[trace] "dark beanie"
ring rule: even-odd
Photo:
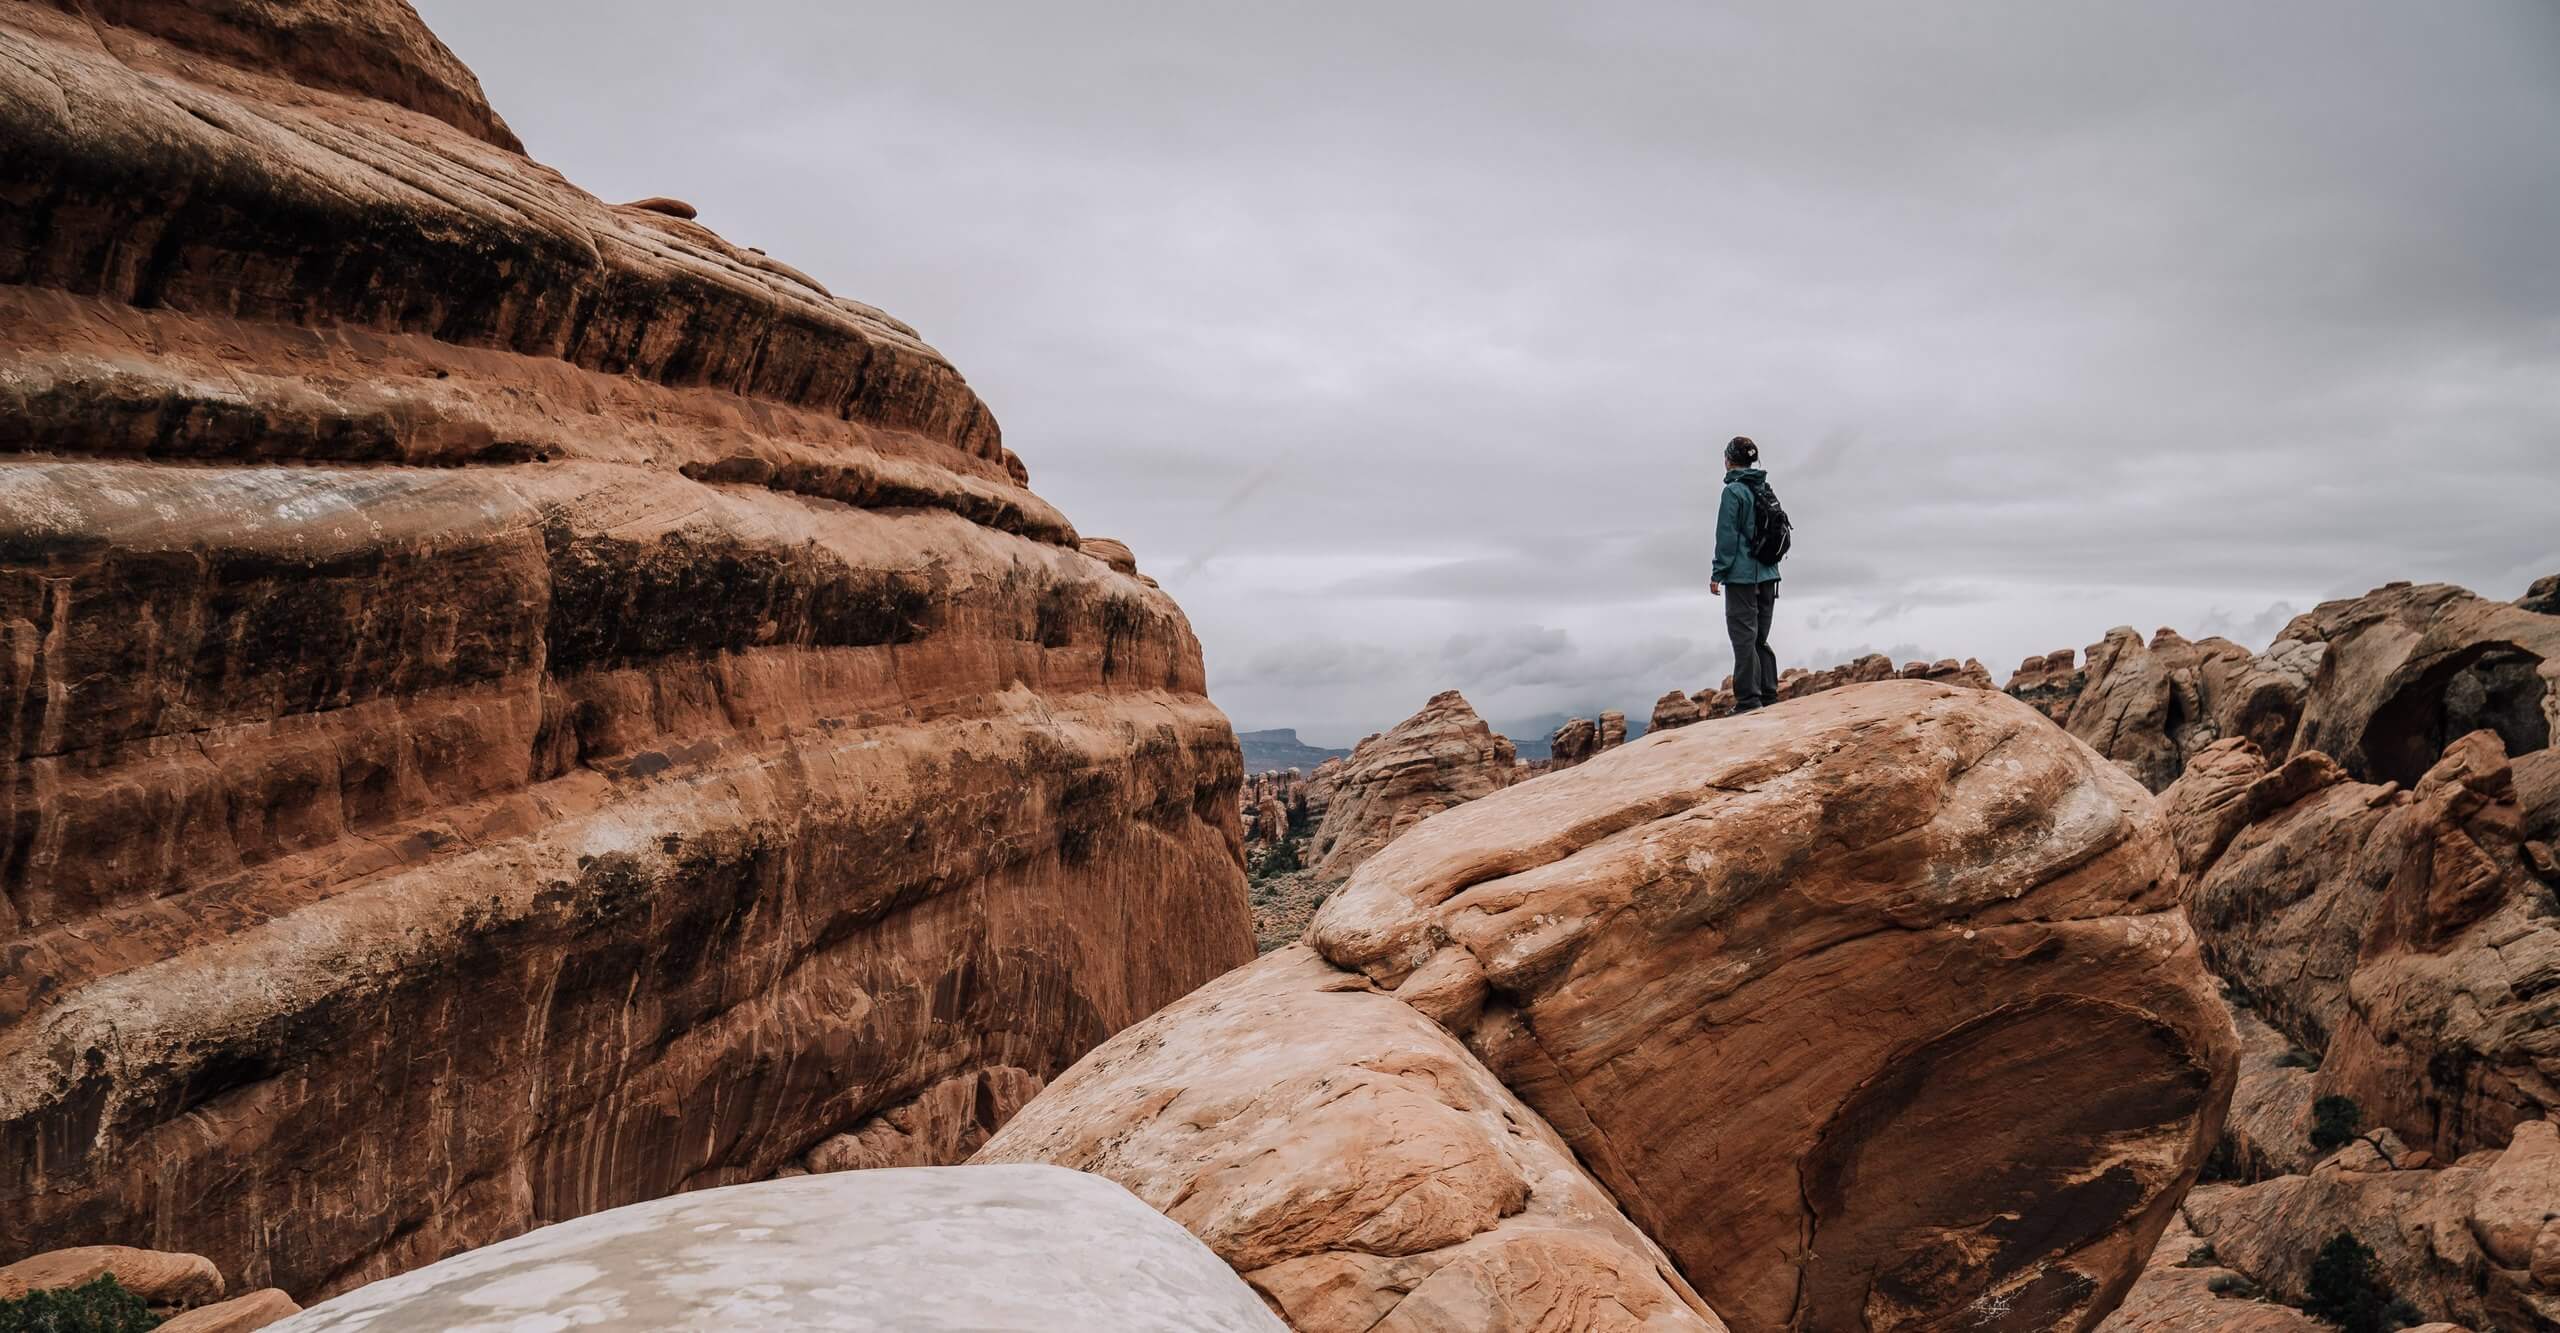
[[[1741,467],[1755,464],[1760,456],[1756,443],[1746,436],[1736,436],[1725,446],[1724,457],[1729,466]]]

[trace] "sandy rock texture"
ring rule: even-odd
[[[2114,1303],[2138,1273],[2219,1131],[2233,1073],[2234,1039],[2176,905],[2177,867],[2166,827],[2137,783],[2004,694],[1932,683],[1890,682],[1831,691],[1739,717],[1665,733],[1436,818],[1386,849],[1324,906],[1307,936],[1324,957],[1441,1021],[1553,1128],[1737,1329],[2055,1327]]]
[[[1553,1133],[1449,1034],[1411,1006],[1294,945],[1213,983],[1098,1049],[1006,1126],[975,1161],[1056,1163],[1115,1179],[1199,1236],[1303,1332],[1380,1329],[1380,1333],[1722,1329],[1653,1243],[1627,1221]]]
[[[1513,743],[1492,731],[1457,690],[1436,694],[1420,711],[1384,733],[1368,737],[1357,745],[1333,784],[1311,846],[1318,877],[1330,881],[1345,877],[1394,839],[1433,814],[1505,788],[1523,777]]]
[[[1180,1228],[1101,1177],[1040,1166],[887,1169],[731,1186],[618,1208],[548,1227],[329,1300],[275,1327],[288,1333],[397,1328],[556,1328],[592,1325],[646,1329],[827,1329],[863,1333],[1041,1333],[1063,1329],[1126,1330],[1130,1333],[1282,1333],[1282,1327],[1233,1273]]]
[[[325,1295],[541,1224],[684,1189],[761,1178],[993,1069],[1045,1080],[1118,1028],[1252,956],[1236,810],[1241,761],[1185,620],[1115,543],[1089,542],[1036,494],[977,395],[912,329],[657,202],[609,206],[523,156],[471,79],[400,0],[112,0],[73,8],[0,0],[0,718],[0,1253],[130,1239],[204,1254],[243,1285]],[[933,1104],[905,1137],[952,1154],[972,1139]]]

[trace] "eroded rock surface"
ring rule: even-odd
[[[2166,826],[2139,785],[2020,703],[1994,692],[1913,681],[1839,689],[1738,718],[1667,732],[1440,816],[1384,850],[1324,906],[1307,937],[1323,955],[1448,1026],[1549,1123],[1734,1328],[2046,1328],[2106,1309],[2130,1286],[2218,1133],[2232,1077],[2233,1037],[2176,905],[2178,873]]]
[[[2187,907],[2214,968],[2237,984],[2268,1023],[2319,1060],[2314,1092],[2352,1097],[2367,1116],[2444,1158],[2504,1145],[2512,1125],[2560,1111],[2560,1031],[2544,1000],[2560,970],[2560,925],[2550,891],[2525,858],[2513,772],[2493,732],[2481,731],[2455,742],[2412,791],[2355,782],[2324,754],[2306,751],[2273,771],[2247,741],[2224,741],[2205,751],[2164,800],[2194,880]]]
[[[1251,955],[1236,818],[1239,760],[1185,620],[1116,542],[1086,542],[1036,494],[976,394],[913,330],[657,202],[608,206],[522,156],[465,72],[398,0],[44,5],[0,2],[0,452],[0,1149],[0,1253],[137,1238],[203,1253],[244,1284],[326,1294],[550,1221],[687,1188],[763,1177],[951,1082],[1002,1067],[1044,1079],[1115,1030]]]
[[[1420,711],[1388,731],[1362,740],[1334,780],[1312,846],[1318,876],[1329,881],[1345,877],[1394,839],[1429,816],[1505,788],[1523,777],[1513,743],[1492,731],[1458,691],[1436,694]]]
[[[1115,1179],[1199,1236],[1305,1333],[1502,1333],[1506,1330],[1721,1330],[1653,1243],[1629,1224],[1552,1131],[1430,1018],[1296,945],[1225,977],[1106,1043],[1034,1101],[980,1152],[977,1162],[1049,1162]]]
[[[1060,1329],[1128,1330],[1132,1333],[1282,1333],[1282,1327],[1232,1272],[1191,1236],[1105,1178],[1037,1165],[861,1171],[727,1187],[628,1206],[544,1228],[323,1302],[275,1328],[285,1333],[401,1328],[802,1328],[894,1333],[1039,1333]]]
[[[2451,742],[2478,729],[2494,731],[2506,753],[2518,756],[2545,749],[2560,730],[2560,617],[2484,598],[2449,584],[2393,584],[2359,598],[2323,604],[2292,622],[2283,637],[2322,645],[2328,660],[2305,701],[2296,750],[2322,750],[2360,779],[2413,786]]]
[[[2381,1283],[2427,1317],[2479,1329],[2560,1329],[2560,1290],[2529,1273],[2531,1240],[2560,1210],[2560,1161],[2535,1156],[2535,1145],[2551,1143],[2549,1134],[2526,1129],[2514,1149],[2476,1154],[2443,1168],[2402,1168],[2362,1143],[2336,1154],[2306,1173],[2246,1186],[2199,1191],[2185,1209],[2222,1264],[2243,1273],[2275,1299],[2298,1304],[2311,1296],[2313,1267],[2322,1248],[2342,1232],[2373,1250]],[[2506,1210],[2501,1193],[2522,1205]]]

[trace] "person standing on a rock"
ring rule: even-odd
[[[1720,503],[1710,592],[1722,597],[1730,584],[1732,594],[1726,601],[1726,623],[1735,658],[1733,684],[1736,712],[1746,712],[1776,703],[1777,665],[1768,637],[1779,589],[1779,563],[1791,538],[1790,525],[1758,464],[1759,450],[1750,437],[1736,436],[1724,448],[1726,471]]]

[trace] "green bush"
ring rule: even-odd
[[[1296,872],[1303,868],[1298,843],[1285,839],[1268,847],[1251,863],[1250,878],[1266,879]]]
[[[2304,1311],[2337,1324],[2347,1333],[2388,1333],[2420,1321],[2413,1306],[2397,1298],[2384,1278],[2373,1250],[2346,1231],[2339,1231],[2317,1254],[2309,1274]]]
[[[2313,1105],[2313,1125],[2308,1139],[2314,1151],[2324,1153],[2341,1147],[2356,1137],[2362,1127],[2362,1113],[2359,1104],[2349,1097],[2334,1094],[2320,1097]]]
[[[2289,1048],[2271,1062],[2276,1068],[2295,1068],[2316,1070],[2320,1063],[2309,1053],[2298,1048]]]
[[[0,1300],[0,1333],[141,1333],[163,1322],[148,1309],[142,1298],[122,1286],[112,1275],[102,1275],[78,1287],[34,1291],[14,1299]]]

